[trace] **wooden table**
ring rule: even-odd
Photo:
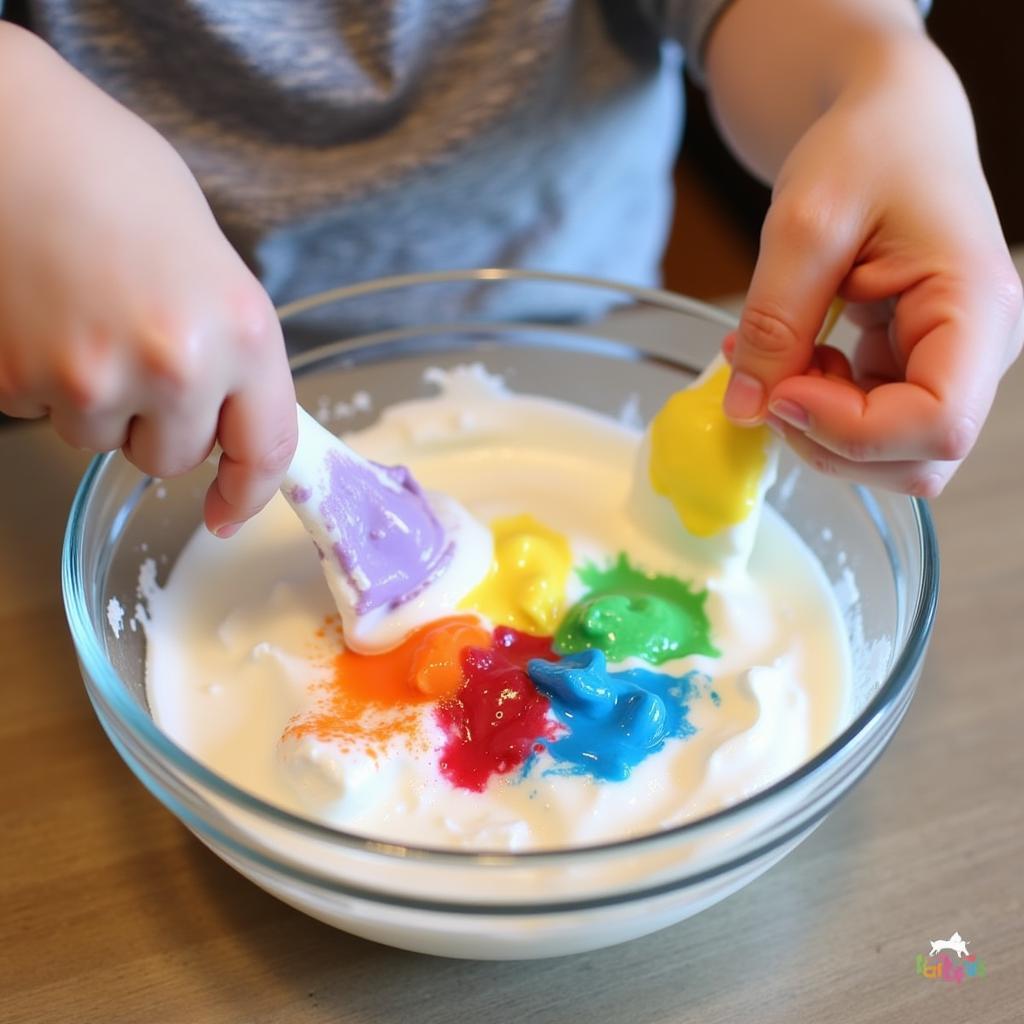
[[[66,510],[85,459],[60,447],[41,426],[0,430],[0,707],[0,908],[0,1020],[26,1022],[363,1022],[377,1024],[416,1022],[703,1022],[1007,1022],[1024,1020],[1024,906],[1024,457],[1024,365],[1009,375],[980,446],[935,508],[944,559],[941,611],[922,684],[905,723],[881,762],[807,842],[757,882],[688,923],[619,948],[557,960],[522,964],[455,962],[399,952],[346,936],[300,915],[252,886],[206,850],[138,784],[105,739],[84,695],[58,594],[58,558]],[[958,929],[988,966],[988,976],[956,985],[917,976],[914,958]]]

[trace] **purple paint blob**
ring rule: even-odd
[[[444,571],[453,556],[453,547],[427,501],[425,495],[407,468],[353,460],[333,451],[327,458],[329,494],[318,507],[326,529],[337,539],[332,548],[341,569],[358,596],[354,607],[360,615],[383,606],[394,608],[414,598]]]
[[[302,504],[308,501],[312,495],[312,489],[301,485],[295,485],[289,492],[289,497],[292,503],[297,504]]]

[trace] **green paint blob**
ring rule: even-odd
[[[688,584],[672,576],[647,574],[631,565],[625,553],[620,553],[616,562],[603,569],[591,563],[577,570],[580,579],[590,589],[588,593],[568,611],[556,633],[554,648],[560,653],[573,653],[589,649],[601,649],[610,662],[618,662],[636,655],[652,665],[693,654],[717,657],[721,654],[710,641],[710,623],[704,608],[708,592],[692,590]]]

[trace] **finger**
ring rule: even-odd
[[[908,353],[904,381],[881,384],[868,391],[845,382],[801,376],[782,381],[771,395],[770,408],[775,415],[831,451],[853,461],[957,461],[968,455],[993,400],[1011,327],[1008,308],[1000,308],[984,286],[935,280],[913,289],[898,300],[894,325],[894,343]]]
[[[180,406],[173,411],[150,412],[132,417],[123,449],[126,458],[148,475],[168,478],[180,475],[200,465],[211,452],[215,441],[217,425],[217,409],[208,403],[204,406]]]
[[[129,407],[130,391],[125,385],[127,375],[124,363],[115,356],[110,333],[94,330],[70,337],[57,354],[50,369],[43,397],[50,410],[50,421],[57,434],[68,444],[81,450],[99,452],[116,450],[126,444],[131,411]]]
[[[780,195],[773,203],[765,220],[759,256],[737,332],[731,378],[724,402],[725,412],[741,425],[759,422],[766,412],[767,397],[783,379],[804,372],[810,363],[813,346],[831,304],[852,263],[860,242],[856,225],[850,218],[838,217],[829,203],[809,195],[796,202]]]
[[[65,408],[54,408],[50,414],[51,424],[60,438],[71,446],[83,451],[98,452],[114,451],[124,447],[128,440],[129,416],[122,411],[85,415]]]
[[[44,417],[48,412],[48,406],[37,385],[34,374],[23,362],[16,359],[13,353],[8,353],[7,358],[3,358],[4,353],[0,350],[0,413],[16,418],[32,419]]]
[[[854,383],[832,378],[801,376],[787,380],[773,392],[769,406],[772,414],[834,453],[855,462],[938,460],[960,460],[969,452],[988,407],[973,413],[949,411],[939,398],[920,385],[903,382],[882,384],[866,392]]]
[[[116,450],[126,445],[131,412],[126,406],[125,367],[113,356],[109,335],[76,338],[63,349],[54,365],[48,394],[51,424],[57,433],[66,443],[81,450],[99,452]]]
[[[846,459],[823,447],[804,434],[790,427],[769,413],[767,424],[785,439],[793,451],[808,465],[820,473],[845,479],[852,482],[928,499],[937,497],[960,465],[959,461],[922,461],[858,462]]]
[[[217,477],[210,487],[205,500],[204,518],[208,528],[220,537],[227,537],[268,502],[279,486],[294,453],[297,437],[296,409],[293,385],[282,342],[279,356],[272,359],[246,389],[228,397],[221,410],[217,435],[223,451],[219,464]]]
[[[0,413],[13,418],[22,419],[37,419],[46,417],[48,413],[47,406],[36,401],[0,392]]]

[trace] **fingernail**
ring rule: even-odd
[[[730,418],[741,421],[753,421],[761,416],[764,399],[764,388],[759,380],[743,372],[734,372],[731,377],[724,398],[724,410]]]
[[[781,420],[792,427],[803,432],[808,431],[810,424],[810,419],[806,410],[795,402],[785,399],[779,399],[772,402],[769,407],[769,411]]]
[[[775,416],[769,413],[765,418],[765,424],[770,430],[781,438],[785,439],[785,424]]]
[[[224,524],[215,531],[215,535],[221,539],[228,539],[237,533],[243,523],[236,523]]]

